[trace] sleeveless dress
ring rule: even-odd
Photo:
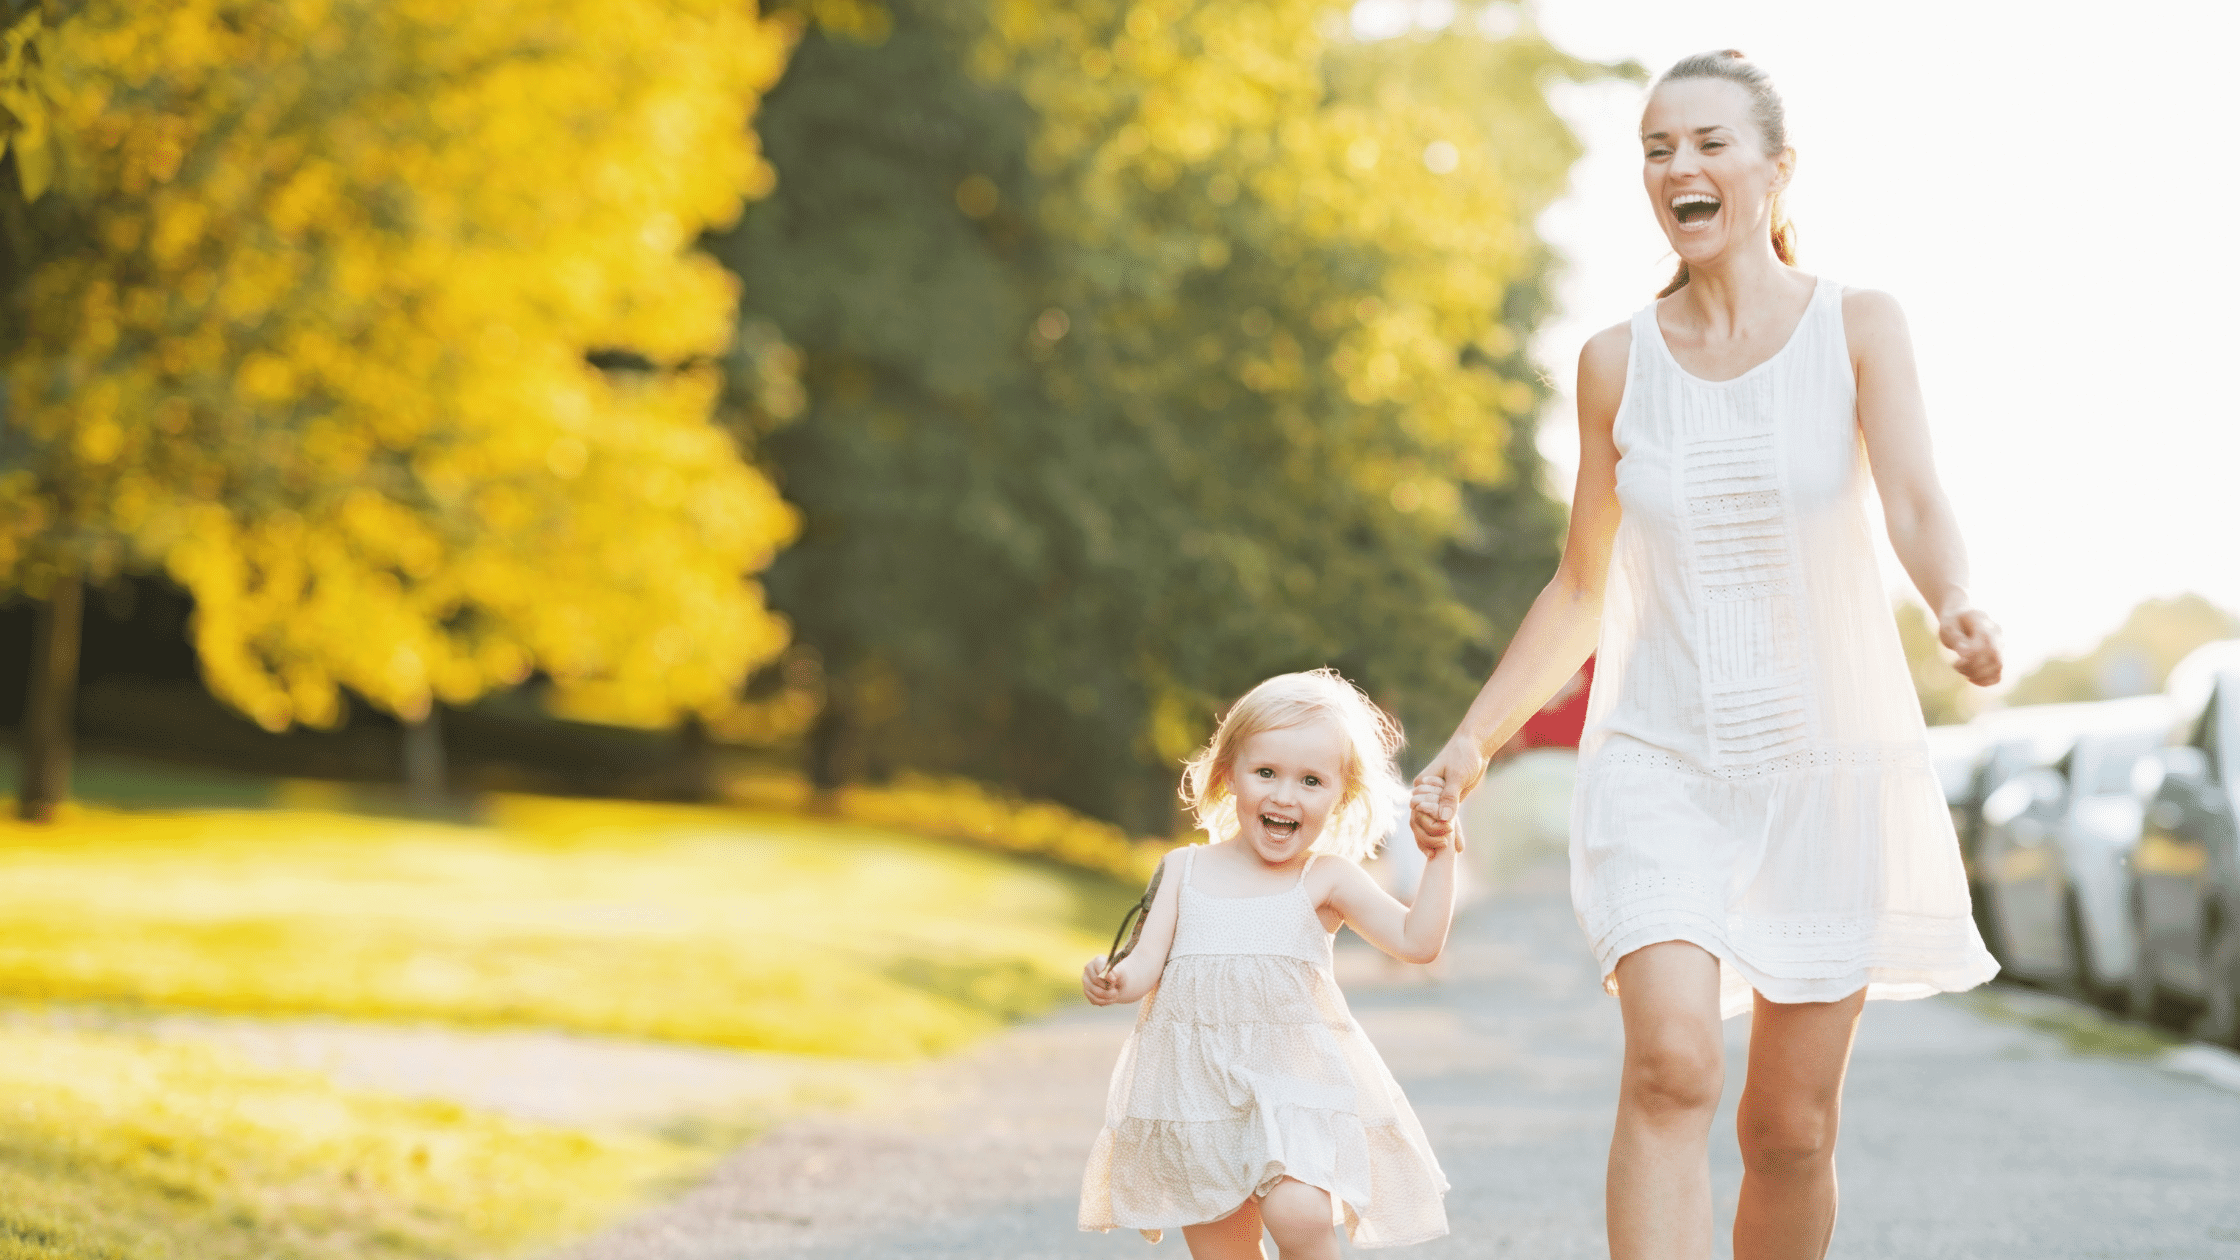
[[[1194,846],[1183,851],[1178,924],[1160,984],[1145,1000],[1111,1077],[1105,1120],[1084,1174],[1078,1225],[1085,1230],[1138,1229],[1156,1243],[1164,1229],[1217,1221],[1288,1176],[1330,1193],[1334,1218],[1355,1245],[1366,1248],[1416,1243],[1448,1233],[1442,1198],[1448,1186],[1411,1107],[1350,1013],[1333,977],[1332,940],[1300,882],[1285,892],[1261,897],[1214,898],[1191,886]]]
[[[1613,994],[1617,960],[1648,943],[1692,941],[1721,959],[1723,1016],[1749,1010],[1752,989],[1777,1002],[1919,997],[1977,986],[1998,969],[1976,930],[1960,855],[1874,551],[1865,503],[1869,485],[1842,313],[1842,287],[1822,277],[1792,338],[1770,359],[1731,381],[1705,382],[1677,364],[1649,307],[1635,315],[1624,393],[1614,425],[1621,523],[1615,535],[1573,813],[1572,886],[1575,908]]]

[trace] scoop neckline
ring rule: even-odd
[[[1736,376],[1715,380],[1696,375],[1679,363],[1663,333],[1656,317],[1657,305],[1654,301],[1645,308],[1648,318],[1649,330],[1663,356],[1674,370],[1689,381],[1709,387],[1723,387],[1744,381],[1766,370],[1782,359],[1796,343],[1822,297],[1822,293],[1829,280],[1824,276],[1818,276],[1806,307],[1780,346],[1769,356]]]
[[[1187,883],[1184,886],[1184,890],[1210,900],[1231,901],[1263,900],[1289,895],[1296,892],[1303,892],[1303,881],[1279,892],[1246,896],[1221,896],[1204,892]]]

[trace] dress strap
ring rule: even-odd
[[[1191,887],[1191,876],[1195,851],[1199,846],[1195,844],[1183,847],[1184,862],[1184,872],[1182,887],[1187,888]]]
[[[1307,874],[1320,854],[1310,853],[1306,862],[1302,868],[1301,874],[1294,888],[1303,887]]]

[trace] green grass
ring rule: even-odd
[[[1971,1004],[1981,1014],[1996,1021],[2019,1025],[2057,1036],[2071,1053],[2102,1057],[2156,1059],[2182,1043],[2180,1039],[2155,1028],[2114,1019],[2090,1007],[2037,995],[1986,988],[1973,995]]]
[[[243,1014],[298,1014],[534,1026],[801,1053],[897,1058],[947,1049],[1062,999],[1132,894],[1102,878],[859,826],[706,808],[512,797],[493,801],[489,825],[463,826],[297,810],[162,813],[83,810],[50,827],[0,827],[0,1000],[98,1003]]]
[[[649,1136],[587,1133],[502,1119],[438,1102],[410,1101],[341,1091],[316,1075],[247,1068],[207,1049],[108,1034],[17,1029],[0,1028],[0,1260],[377,1260],[511,1254],[590,1229],[642,1197],[704,1167],[713,1152]]]

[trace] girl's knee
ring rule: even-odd
[[[1334,1215],[1330,1195],[1320,1188],[1289,1178],[1285,1178],[1263,1196],[1259,1205],[1261,1219],[1279,1247],[1294,1250],[1333,1235]]]

